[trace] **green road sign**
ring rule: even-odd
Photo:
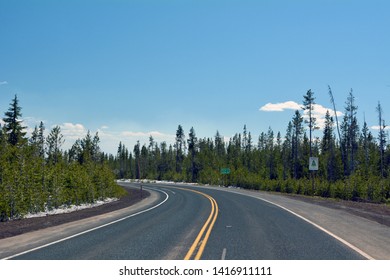
[[[220,170],[221,174],[227,175],[230,174],[231,170],[230,172],[230,168],[223,168]]]
[[[319,167],[319,162],[318,157],[310,157],[309,162],[309,170],[312,171],[318,171]]]

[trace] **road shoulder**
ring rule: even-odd
[[[74,221],[33,231],[18,235],[6,238],[0,240],[0,259],[6,258],[13,255],[36,248],[79,233],[90,229],[95,228],[139,212],[150,207],[156,203],[160,197],[161,194],[150,189],[150,195],[142,200],[128,207],[102,214],[93,216],[79,220]]]

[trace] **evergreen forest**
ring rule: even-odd
[[[91,136],[89,132],[83,139],[77,140],[69,151],[62,151],[64,139],[59,126],[53,127],[46,137],[44,124],[35,127],[30,138],[26,137],[26,128],[21,121],[22,113],[16,94],[3,118],[3,124],[0,128],[0,221],[21,218],[26,214],[49,210],[65,205],[78,205],[84,203],[90,203],[107,198],[120,197],[126,192],[115,183],[115,178],[105,159],[104,155],[99,147],[99,135]]]
[[[55,126],[46,134],[43,122],[34,128],[30,137],[26,136],[27,127],[23,126],[21,109],[17,95],[13,98],[0,126],[0,221],[20,218],[29,213],[34,213],[57,208],[64,205],[78,205],[108,198],[123,196],[126,192],[115,183],[115,179],[136,179],[161,180],[216,185],[233,186],[243,188],[366,202],[390,203],[390,146],[381,104],[374,108],[377,116],[378,133],[374,136],[364,119],[360,124],[357,118],[358,109],[352,89],[346,97],[343,116],[338,115],[330,86],[329,93],[334,110],[326,112],[324,127],[319,128],[314,114],[315,96],[310,89],[303,97],[302,110],[296,110],[287,124],[285,133],[274,132],[271,127],[254,140],[244,124],[242,132],[237,133],[228,140],[217,131],[213,137],[198,138],[192,126],[187,136],[182,126],[178,125],[174,143],[170,144],[164,142],[158,143],[150,136],[148,145],[137,143],[131,151],[120,141],[116,155],[104,153],[99,146],[99,134],[91,135],[89,131],[83,139],[78,139],[66,152],[62,148],[64,137],[59,126]],[[317,157],[319,161],[318,171],[309,171],[309,161],[310,157]]]
[[[337,113],[333,92],[329,86],[329,96],[335,109],[326,113],[324,126],[320,129],[313,113],[315,102],[314,93],[310,90],[304,95],[302,110],[296,110],[286,127],[284,135],[279,132],[274,132],[271,127],[266,132],[262,132],[258,139],[253,139],[245,124],[242,132],[234,134],[228,141],[217,131],[214,137],[198,138],[192,126],[187,137],[181,124],[177,128],[175,142],[169,145],[165,142],[158,143],[150,136],[149,143],[141,145],[138,141],[131,151],[121,141],[116,155],[109,155],[107,159],[117,178],[135,179],[166,180],[178,182],[190,182],[203,184],[233,186],[243,188],[357,201],[385,203],[390,201],[390,146],[387,140],[388,136],[380,102],[373,110],[377,116],[378,134],[374,135],[370,130],[365,120],[360,124],[357,118],[358,109],[352,89],[348,94],[345,102],[343,116]],[[318,171],[309,171],[309,157],[319,157]],[[322,136],[314,138],[314,134]]]

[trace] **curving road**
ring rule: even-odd
[[[249,196],[245,196],[230,192],[226,192],[211,188],[201,188],[197,187],[160,185],[155,184],[145,185],[157,198],[152,206],[147,207],[132,215],[126,217],[122,220],[48,246],[12,257],[16,259],[69,259],[73,260],[86,259],[90,260],[97,259],[103,260],[116,259],[183,259],[190,255],[194,258],[202,245],[204,250],[197,254],[202,259],[262,259],[275,260],[324,259],[328,260],[339,259],[364,259],[364,257],[312,225],[290,213],[276,206]],[[212,203],[212,198],[216,200],[216,205]]]
[[[220,213],[207,247],[203,255],[203,259],[219,259],[246,260],[250,259],[281,260],[323,260],[364,259],[363,257],[330,236],[301,219],[280,208],[255,198],[216,190],[203,190],[208,194],[217,198]]]

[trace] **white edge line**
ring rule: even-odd
[[[4,258],[1,260],[8,260],[28,253],[59,243],[76,237],[96,230],[103,228],[130,218],[150,211],[160,206],[166,202],[169,198],[169,194],[164,191],[155,189],[153,190],[158,191],[164,193],[166,196],[165,200],[156,205],[152,207],[136,213],[130,215],[117,220],[115,220],[106,224],[96,227],[90,229],[67,237],[35,248]]]
[[[225,260],[227,252],[227,250],[228,249],[224,248],[222,254],[221,260]]]
[[[329,235],[342,243],[351,249],[358,253],[364,257],[369,260],[374,260],[376,259],[363,251],[347,241],[331,232],[317,224],[306,218],[283,206],[263,198],[258,197],[247,194],[232,191],[230,192],[235,193],[237,194],[251,197],[264,201],[280,208],[288,212],[305,221],[310,224]]]

